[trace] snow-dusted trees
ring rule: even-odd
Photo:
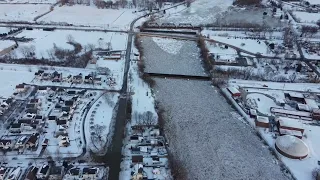
[[[137,124],[140,125],[144,125],[148,126],[155,125],[157,124],[157,120],[155,115],[150,111],[146,111],[148,112],[145,112],[141,114],[138,115]]]
[[[20,52],[24,57],[25,58],[33,58],[35,56],[35,52],[36,48],[34,45],[29,45],[31,46],[20,46],[19,50]]]

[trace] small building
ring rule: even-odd
[[[138,155],[136,156],[132,156],[132,164],[141,163],[143,162],[143,156],[142,155]]]
[[[85,167],[84,169],[83,167],[82,176],[83,174],[83,179],[97,180],[97,176],[99,169],[97,168],[89,168]]]
[[[63,173],[63,168],[61,167],[53,166],[55,167],[51,167],[49,175],[49,180],[57,180],[62,179]]]
[[[31,99],[29,103],[30,104],[35,104],[40,105],[41,103],[41,99],[39,99],[33,98],[35,99]]]
[[[8,139],[1,139],[0,142],[0,148],[5,149],[3,150],[11,149],[12,145],[12,140]]]
[[[52,82],[61,82],[62,80],[62,73],[58,73],[56,70],[53,74],[52,72]]]
[[[285,93],[285,96],[289,98],[291,100],[296,101],[300,103],[305,104],[305,102],[304,97],[302,93],[295,92],[291,92],[289,93]]]
[[[77,91],[73,90],[69,90],[68,92],[67,90],[67,94],[70,95],[76,95]]]
[[[284,117],[278,117],[274,120],[276,120],[278,126],[279,132],[281,128],[282,129],[293,130],[300,131],[303,135],[304,131],[303,124],[298,120],[290,118]]]
[[[57,125],[60,126],[58,125],[65,127],[65,128],[68,127],[68,121],[66,120],[62,120],[60,119],[56,121]]]
[[[83,78],[82,75],[78,74],[80,75],[73,76],[72,81],[72,83],[75,83],[79,84],[83,82]]]
[[[27,104],[26,107],[28,109],[34,109],[38,107],[37,104]]]
[[[16,85],[16,86],[15,90],[16,88],[16,92],[21,93],[21,92],[25,92],[26,90],[26,85],[24,84],[20,84]]]
[[[37,114],[38,113],[38,109],[36,108],[29,108],[28,110],[27,108],[25,112],[28,113],[33,114]]]
[[[48,140],[47,138],[43,140],[42,147],[47,147],[49,142],[49,138]]]
[[[57,121],[58,120],[57,116],[48,116],[48,120]]]
[[[294,136],[298,138],[302,139],[303,135],[301,131],[294,130],[284,129],[280,128],[282,129],[279,129],[279,133],[281,136],[285,135],[289,135]]]
[[[10,132],[13,133],[21,133],[22,124],[20,123],[15,123],[11,124],[10,128]]]
[[[71,176],[71,180],[73,178],[78,179],[78,178],[80,174],[80,168],[73,168],[69,170],[68,175]]]
[[[309,106],[310,111],[312,111],[314,109],[319,109],[318,103],[314,100],[316,99],[306,98],[305,99],[306,104]]]
[[[25,144],[28,139],[28,137],[26,136],[21,136],[18,140],[14,146],[14,149],[18,149],[26,147],[25,146]]]
[[[102,83],[102,78],[100,77],[96,78],[93,79],[94,83],[94,84],[101,85]]]
[[[265,116],[256,116],[255,123],[256,127],[269,128],[270,125],[269,118]]]
[[[59,146],[62,147],[68,147],[70,145],[70,141],[68,136],[60,136]]]
[[[93,77],[90,75],[88,75],[84,77],[84,83],[91,84],[93,83]]]
[[[65,106],[68,107],[72,107],[74,105],[74,101],[72,100],[69,100],[65,101]]]
[[[38,147],[39,141],[39,134],[37,133],[32,135],[31,135],[26,144],[26,147],[29,149],[36,149]]]
[[[257,116],[257,111],[254,109],[250,109],[249,112],[251,118],[256,118]]]
[[[42,76],[42,80],[48,80],[52,78],[50,77],[52,77],[50,73],[43,73]]]
[[[311,119],[312,117],[310,112],[308,112],[292,110],[283,109],[279,108],[271,107],[270,110],[270,112],[278,116],[286,116],[295,117],[296,119],[303,118],[306,120],[309,118]]]
[[[37,179],[44,179],[48,177],[50,170],[50,166],[48,165],[43,165],[38,171],[36,175]]]
[[[297,110],[302,111],[309,112],[310,110],[308,105],[304,104],[302,104],[298,103],[297,106]]]
[[[227,90],[231,93],[232,97],[240,97],[241,95],[241,93],[237,88],[233,87],[228,87]]]
[[[48,91],[51,89],[49,87],[45,86],[40,86],[39,85],[38,90],[37,92],[41,94],[45,94],[49,92]]]
[[[141,136],[136,135],[132,135],[131,137],[130,135],[130,143],[134,143],[135,144],[143,141],[144,138]]]
[[[320,120],[320,109],[313,109],[312,114],[312,118],[315,120]]]

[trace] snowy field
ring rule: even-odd
[[[25,71],[18,70],[14,68],[8,69],[3,69],[3,66],[1,66],[0,69],[0,77],[4,77],[2,78],[0,78],[0,82],[2,85],[0,88],[0,97],[8,98],[10,96],[15,92],[15,86],[21,83],[27,83],[31,81],[34,77],[34,73],[33,72],[29,72],[26,68]]]
[[[14,45],[15,45],[15,42],[14,41],[6,40],[0,40],[0,52],[4,49],[5,49]]]
[[[189,8],[182,8],[182,7],[175,9],[170,10],[172,11],[167,12],[165,16],[163,18],[159,19],[159,22],[164,22],[183,23],[190,23],[194,25],[205,24],[212,23],[215,18],[216,14],[218,14],[226,10],[227,10],[228,7],[232,5],[233,0],[214,0],[216,1],[210,0],[195,0],[197,1],[193,2]]]
[[[2,27],[0,27],[0,34],[4,33],[8,33],[11,29],[16,29],[16,28]]]
[[[102,26],[107,29],[115,28],[119,29],[129,29],[130,23],[140,14],[133,14],[134,9],[121,9],[117,10],[113,9],[99,9],[94,6],[88,6],[77,5],[73,6],[69,6],[55,7],[54,11],[44,16],[37,21],[39,22],[54,23],[66,23],[75,25],[96,26]]]
[[[318,21],[319,19],[320,21],[320,14],[318,13],[311,13],[299,11],[293,11],[293,15],[301,22],[314,23]]]
[[[201,59],[199,56],[199,50],[196,43],[192,41],[179,41],[171,39],[159,38],[144,37],[141,38],[143,47],[144,47],[144,52],[146,68],[145,70],[146,72],[171,74],[194,75],[205,75],[201,63]]]
[[[34,20],[35,17],[45,13],[50,10],[50,5],[40,4],[42,5],[24,4],[15,5],[13,4],[1,4],[0,7],[0,21],[26,21],[30,22]]]
[[[72,36],[74,41],[80,43],[83,47],[92,44],[96,48],[107,48],[110,41],[112,50],[125,50],[127,34],[116,33],[106,32],[108,33],[100,32],[87,32],[83,31],[61,30],[50,31],[34,30],[30,31],[26,30],[16,36],[16,37],[20,37],[33,38],[34,40],[30,42],[26,43],[20,43],[19,47],[13,51],[18,58],[24,58],[21,50],[25,47],[29,47],[34,46],[37,58],[50,58],[48,51],[52,50],[55,44],[57,47],[72,50],[74,47],[68,43],[68,36]]]
[[[279,165],[275,164],[277,160],[270,154],[267,147],[263,145],[252,129],[242,122],[242,118],[237,114],[220,94],[211,86],[209,82],[197,81],[174,80],[156,79],[156,98],[164,108],[169,112],[170,120],[167,125],[166,135],[170,143],[170,150],[177,153],[176,155],[186,167],[188,172],[188,179],[226,179],[230,180],[237,179],[265,179],[282,180],[289,179],[280,170]],[[197,159],[192,161],[189,159]]]

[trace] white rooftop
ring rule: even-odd
[[[283,152],[289,155],[297,157],[303,157],[307,155],[308,155],[309,150],[306,144],[300,139],[294,136],[289,135],[285,135],[283,136],[279,136],[276,140],[276,146]]]
[[[277,121],[280,123],[280,126],[283,126],[297,128],[304,129],[303,126],[303,122],[302,124],[299,120],[286,117],[277,117],[276,120]]]
[[[269,123],[269,118],[265,116],[257,116],[257,121],[260,122],[265,123]]]

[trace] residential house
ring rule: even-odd
[[[39,85],[38,90],[37,92],[41,94],[45,94],[48,93],[48,92],[50,88],[46,86],[40,86]]]
[[[38,107],[37,104],[27,104],[26,107],[28,109],[36,109]]]
[[[42,142],[42,147],[47,147],[49,142],[49,139],[44,139],[43,144]]]
[[[142,163],[143,161],[143,156],[142,155],[138,155],[136,156],[132,156],[132,164],[138,163]]]
[[[97,77],[93,79],[94,84],[101,85],[102,83],[102,78],[101,77]]]
[[[0,148],[5,149],[3,150],[11,149],[12,145],[12,140],[8,139],[1,139],[0,142]]]
[[[62,179],[63,173],[63,169],[62,167],[54,166],[55,167],[51,167],[49,175],[49,180],[57,180]]]
[[[87,91],[88,90],[80,90],[82,91],[78,91],[77,94],[81,96],[84,96]]]
[[[44,72],[43,70],[37,70],[39,71],[34,74],[36,77],[37,78],[41,78]]]
[[[51,79],[51,74],[49,73],[43,73],[42,76],[42,80],[47,80]]]
[[[67,90],[67,94],[70,95],[76,95],[77,91],[73,90],[69,90],[68,92]]]
[[[78,75],[74,76],[73,75],[72,82],[72,83],[76,83],[79,84],[83,82],[83,78],[81,74]]]
[[[312,118],[315,120],[320,120],[320,109],[313,109],[312,114]]]
[[[63,88],[60,87],[56,90],[58,94],[64,94],[66,90]]]
[[[52,73],[52,78],[53,78],[52,82],[61,82],[62,80],[62,73],[59,73],[56,71]]]
[[[84,77],[84,83],[88,84],[92,84],[93,82],[93,77],[90,75],[88,75]]]
[[[16,92],[21,93],[21,92],[25,92],[26,90],[26,85],[24,84],[18,84],[17,86],[16,84],[15,90],[16,88]]]
[[[35,99],[31,99],[29,103],[29,104],[33,104],[40,105],[41,103],[41,99],[37,99],[33,98]]]
[[[31,135],[26,144],[26,147],[29,149],[36,149],[38,147],[39,141],[39,134],[37,133],[32,135]]]
[[[26,109],[26,111],[24,112],[32,114],[37,114],[38,113],[38,109],[36,108],[29,108],[31,109]]]
[[[26,136],[21,136],[18,140],[14,146],[14,149],[20,149],[25,147],[25,144],[28,139],[28,137]]]
[[[50,166],[48,165],[43,165],[38,171],[36,175],[37,179],[44,179],[48,177],[50,170]]]
[[[97,180],[97,175],[99,171],[99,168],[89,168],[85,167],[84,169],[83,167],[82,176],[84,180]]]
[[[75,102],[72,100],[68,100],[66,101],[65,102],[65,106],[68,107],[73,107]]]
[[[48,120],[57,121],[58,120],[57,116],[48,116]]]
[[[42,122],[44,119],[45,118],[41,115],[37,115],[35,116],[35,120],[36,120],[40,122]]]
[[[39,169],[39,168],[32,166],[28,169],[30,170],[27,172],[25,180],[37,180],[36,175]]]
[[[21,133],[22,124],[20,123],[15,123],[11,124],[10,128],[10,132],[13,133]]]
[[[80,168],[73,168],[69,170],[68,174],[71,178],[72,179],[79,179],[80,172]]]
[[[69,121],[60,119],[56,121],[57,125],[59,126],[60,125],[67,128],[68,126],[68,122]]]
[[[62,110],[62,112],[66,112],[69,113],[71,109],[70,107],[66,106],[65,106],[61,108]]]
[[[136,135],[132,135],[131,137],[130,135],[130,143],[135,144],[142,142],[144,138],[141,136]]]
[[[60,136],[59,139],[60,137],[59,146],[62,147],[68,147],[70,145],[70,141],[68,136]]]

